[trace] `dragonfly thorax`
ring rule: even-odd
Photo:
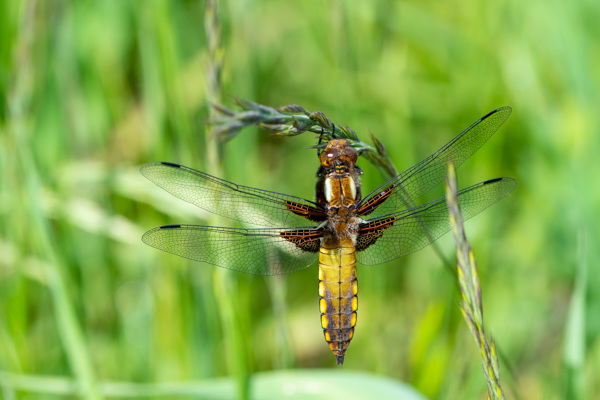
[[[316,188],[316,193],[317,203],[323,207],[331,217],[332,214],[343,215],[352,214],[361,198],[361,190],[359,177],[362,173],[359,167],[355,165],[358,157],[356,150],[349,146],[348,141],[343,139],[335,139],[328,142],[327,146],[319,156],[321,165],[317,174],[318,180]]]

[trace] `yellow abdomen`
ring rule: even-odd
[[[321,314],[321,324],[324,332],[325,338],[334,354],[338,364],[343,364],[345,352],[353,336],[357,315],[357,295],[358,291],[356,273],[356,251],[351,239],[343,239],[322,243],[319,256],[319,303]]]

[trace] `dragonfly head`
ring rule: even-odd
[[[357,162],[358,156],[356,150],[351,147],[346,139],[333,139],[328,142],[326,147],[323,152],[319,155],[321,166],[327,168],[339,165],[345,165],[352,166]]]

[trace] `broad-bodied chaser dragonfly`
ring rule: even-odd
[[[320,167],[317,173],[316,201],[236,184],[181,165],[165,162],[153,162],[141,166],[141,173],[157,185],[174,195],[207,211],[238,221],[267,228],[249,229],[191,225],[169,225],[157,227],[143,234],[144,243],[175,255],[250,274],[267,275],[291,273],[319,263],[319,305],[324,335],[339,364],[343,363],[346,350],[353,336],[357,318],[357,262],[368,265],[383,263],[422,249],[451,229],[445,199],[441,198],[415,207],[413,201],[428,192],[445,178],[449,158],[458,167],[483,145],[506,120],[512,111],[508,106],[489,112],[436,152],[390,180],[363,198],[359,176],[363,173],[356,164],[358,155],[345,139],[332,139],[319,155]],[[472,217],[508,195],[517,185],[512,178],[496,178],[465,188],[457,194],[465,219]]]

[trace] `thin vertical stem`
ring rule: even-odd
[[[229,350],[229,357],[237,380],[238,398],[247,399],[249,395],[249,380],[248,363],[246,355],[247,351],[242,332],[239,314],[236,310],[237,298],[237,278],[224,269],[215,269],[214,279],[215,283],[215,291],[220,309],[224,332]],[[220,104],[222,100],[222,74],[224,51],[222,40],[220,15],[218,0],[207,0],[205,11],[205,28],[208,47],[207,82],[207,100],[212,104]],[[207,124],[205,141],[206,149],[206,168],[211,175],[222,176],[222,148],[212,131],[211,126]],[[214,107],[209,107],[209,121],[216,116]]]
[[[206,91],[207,99],[210,104],[222,104],[222,77],[223,59],[224,51],[222,42],[220,14],[219,13],[218,0],[207,0],[205,11],[205,26],[208,49],[207,80],[207,84]],[[222,169],[220,163],[222,149],[213,134],[211,125],[207,124],[205,141],[206,147],[206,167],[208,172],[214,175],[219,173]],[[209,106],[209,120],[215,116],[215,109]]]

